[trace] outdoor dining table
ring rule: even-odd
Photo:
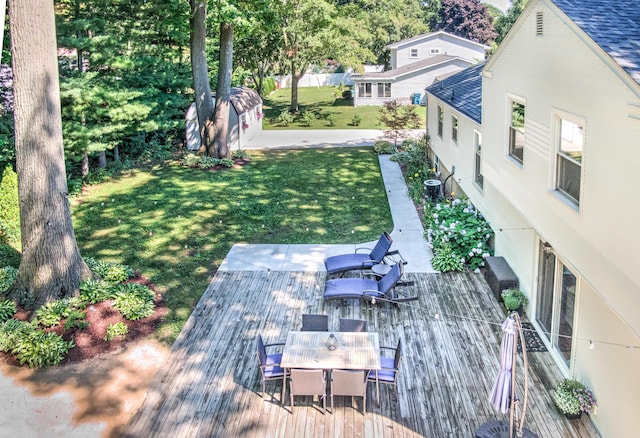
[[[370,370],[377,370],[381,369],[379,341],[378,333],[368,332],[338,332],[290,331],[287,336],[280,365],[285,369],[297,368],[330,370],[335,369]],[[328,348],[328,340],[331,333],[336,337],[336,347],[333,351]]]

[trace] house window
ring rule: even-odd
[[[451,118],[452,128],[451,137],[453,141],[457,143],[458,137],[458,117],[454,115],[453,114]]]
[[[538,280],[536,307],[536,320],[540,326],[546,339],[559,354],[569,367],[572,351],[572,341],[577,290],[578,284],[577,278],[566,265],[559,260],[549,243],[540,242]]]
[[[474,180],[477,185],[481,188],[483,188],[483,177],[481,171],[481,134],[477,131],[474,130],[474,141],[475,159],[474,176]]]
[[[523,155],[525,139],[525,105],[519,102],[511,101],[511,121],[509,129],[509,156],[521,164],[523,164]]]
[[[410,49],[410,58],[418,58],[418,50],[417,48],[414,48]]]
[[[443,121],[444,111],[442,106],[438,105],[437,108],[438,123],[437,132],[439,137],[442,138],[443,136]]]
[[[536,13],[536,36],[543,36],[544,26],[544,15],[542,11],[540,11]]]
[[[437,55],[441,53],[441,52],[440,48],[431,48],[429,53],[431,54],[429,55]]]
[[[380,98],[387,98],[391,97],[391,83],[378,83],[377,85],[378,91],[377,96]]]
[[[584,144],[584,128],[582,124],[576,123],[562,118],[558,118],[559,136],[556,163],[556,178],[555,189],[565,197],[572,203],[578,206],[580,199],[580,195],[582,159]]]
[[[368,82],[366,83],[359,83],[358,86],[358,97],[367,98],[371,98],[372,96],[372,84]]]

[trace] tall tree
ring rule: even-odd
[[[493,25],[493,21],[486,8],[479,0],[437,0],[440,4],[440,8],[431,15],[430,27],[434,30],[442,30],[473,41],[484,44],[491,44],[497,35]]]
[[[228,143],[231,85],[231,78],[233,70],[233,34],[234,24],[229,22],[224,22],[220,24],[220,50],[219,61],[214,118],[215,133],[214,144],[214,149],[218,158],[230,158],[230,151]]]
[[[495,27],[498,34],[496,40],[497,43],[500,43],[505,37],[517,19],[520,15],[527,3],[527,0],[513,0],[511,6],[504,15],[498,17],[495,22]]]
[[[14,76],[14,119],[22,250],[18,277],[6,294],[28,308],[36,308],[49,301],[79,294],[79,281],[92,275],[81,256],[75,238],[67,195],[67,186],[63,147],[56,39],[53,0],[11,0],[9,9],[12,61]]]
[[[190,20],[190,50],[193,81],[195,93],[195,100],[197,116],[200,130],[201,144],[199,153],[214,156],[216,156],[214,142],[215,135],[214,126],[214,101],[213,101],[206,55],[206,24],[207,4],[207,0],[190,0],[191,13]]]

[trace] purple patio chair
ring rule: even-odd
[[[379,397],[378,382],[393,385],[397,394],[397,382],[400,369],[401,356],[402,354],[401,340],[398,340],[397,348],[380,346],[381,350],[385,350],[394,351],[394,357],[386,357],[381,354],[381,370],[370,370],[366,379],[371,382],[376,382],[376,395],[378,403],[380,399]]]
[[[282,353],[277,353],[268,355],[266,351],[266,347],[279,346],[283,346],[285,343],[264,344],[261,335],[258,335],[257,340],[257,353],[262,380],[262,397],[264,398],[266,380],[282,380],[283,384],[282,391],[284,391],[285,377],[286,379],[285,371],[280,365]],[[281,392],[281,400],[282,398],[282,394]]]
[[[370,248],[357,248],[353,254],[345,254],[329,257],[324,260],[325,267],[328,275],[343,274],[348,271],[355,270],[369,269],[374,265],[382,263],[385,257],[390,254],[389,250],[393,241],[387,232],[383,232],[372,251]],[[364,250],[369,250],[369,253],[358,252]]]

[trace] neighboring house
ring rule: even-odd
[[[436,78],[449,75],[485,59],[485,55],[489,47],[442,31],[438,31],[409,38],[386,46],[390,51],[390,59],[391,69],[383,72],[366,72],[360,75],[352,75],[355,91],[354,106],[369,105],[380,105],[389,100],[396,100],[403,103],[413,102],[412,96],[416,94],[421,96],[419,101],[423,101],[422,95],[425,87],[432,84]]]
[[[262,132],[262,100],[256,90],[246,87],[231,87],[229,119],[229,133],[228,140],[230,150],[241,149],[252,139],[257,135]],[[186,140],[188,150],[198,150],[201,143],[199,132],[199,126],[196,112],[195,103],[192,103],[187,112],[185,117],[186,121]]]
[[[639,424],[640,392],[640,279],[638,272],[640,248],[638,188],[640,176],[640,2],[624,0],[530,0],[502,44],[483,67],[481,84],[471,69],[428,89],[428,127],[433,148],[444,176],[455,166],[454,178],[495,229],[495,252],[508,260],[530,300],[526,312],[564,375],[581,380],[593,389],[599,403],[599,414],[591,418],[603,436],[620,437],[636,436]],[[468,109],[482,92],[481,117]],[[451,142],[453,116],[458,116],[457,142]],[[471,84],[476,90],[465,90]]]

